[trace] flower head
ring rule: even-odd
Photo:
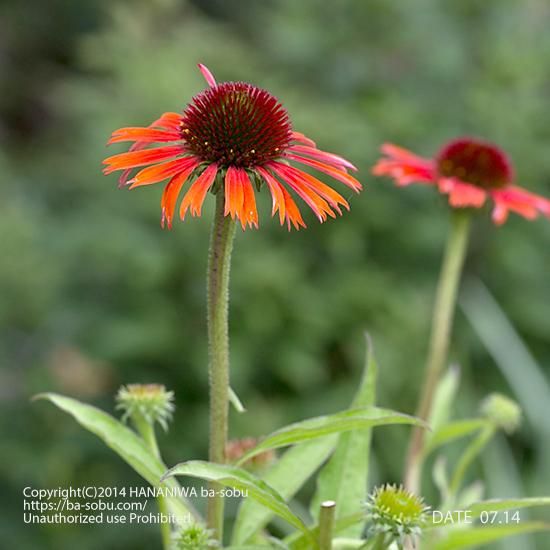
[[[242,227],[259,225],[254,189],[268,186],[273,200],[272,216],[278,211],[280,222],[297,228],[306,226],[289,189],[301,198],[313,211],[321,222],[342,213],[341,208],[349,209],[348,202],[336,191],[312,175],[288,163],[294,161],[331,176],[358,193],[362,185],[347,171],[356,169],[350,162],[339,156],[319,150],[313,141],[293,129],[287,112],[278,100],[267,91],[243,82],[226,82],[217,84],[208,68],[198,65],[210,87],[194,97],[182,113],[165,113],[148,127],[125,127],[114,132],[108,143],[134,142],[129,151],[105,159],[105,175],[121,169],[120,185],[132,188],[168,180],[161,201],[161,223],[171,228],[177,201],[185,184],[188,188],[178,209],[182,220],[188,212],[199,217],[207,192],[224,193],[225,214],[240,220]],[[132,169],[144,167],[131,177]]]
[[[240,439],[234,439],[227,442],[225,449],[225,455],[228,462],[237,462],[246,453],[255,447],[259,443],[258,439],[251,437]],[[252,457],[247,461],[245,462],[243,466],[253,470],[255,469],[259,469],[270,464],[275,460],[276,456],[274,450],[267,450]]]
[[[177,533],[172,546],[173,550],[205,550],[209,548],[216,548],[220,546],[213,537],[212,531],[205,528],[198,524],[193,524]]]
[[[499,393],[492,393],[484,399],[481,405],[481,411],[483,415],[508,434],[515,432],[521,423],[521,409],[517,403],[511,399]]]
[[[175,407],[173,403],[174,395],[172,391],[167,391],[163,385],[153,384],[129,384],[120,388],[116,396],[117,408],[123,411],[123,420],[125,421],[130,418],[134,420],[138,416],[151,425],[157,422],[161,425],[164,430],[167,430],[169,420],[171,420]]]
[[[392,539],[402,543],[405,537],[410,536],[414,537],[420,535],[427,519],[427,513],[429,509],[421,498],[400,486],[388,484],[376,488],[368,497],[366,505],[367,509],[367,514],[372,523],[371,534],[381,533],[386,534]]]
[[[493,221],[499,225],[505,222],[510,211],[514,212],[528,219],[534,219],[541,213],[550,218],[550,200],[532,193],[514,184],[514,170],[508,157],[503,151],[491,143],[472,138],[459,138],[444,145],[434,159],[422,158],[406,150],[391,144],[382,145],[383,158],[373,168],[374,175],[387,175],[393,178],[398,185],[405,186],[415,182],[436,185],[440,192],[448,195],[450,206],[457,208],[481,208],[489,198],[494,204],[492,215]]]

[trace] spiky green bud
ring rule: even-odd
[[[403,544],[406,537],[414,538],[420,535],[426,523],[429,507],[425,505],[424,500],[401,486],[387,484],[376,488],[367,498],[366,506],[368,518],[371,522],[370,535],[374,536],[379,534],[384,535],[391,540]]]
[[[157,421],[166,432],[168,427],[168,423],[171,419],[175,408],[173,401],[174,397],[173,391],[167,391],[163,385],[153,384],[129,384],[126,386],[122,386],[119,390],[116,397],[117,404],[116,408],[123,411],[122,420],[126,421],[130,418],[137,424],[143,420],[152,425]]]
[[[194,524],[184,529],[175,535],[174,541],[172,546],[172,550],[206,550],[210,548],[219,548],[219,543],[213,539],[212,531],[206,529],[202,526],[198,524]]]

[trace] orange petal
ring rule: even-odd
[[[226,173],[225,182],[225,205],[224,216],[231,215],[232,219],[239,215],[242,209],[244,198],[243,190],[238,177],[238,169],[233,166],[229,166]]]
[[[280,224],[282,225],[285,219],[285,200],[280,183],[266,170],[261,167],[257,167],[256,170],[263,178],[270,190],[272,197],[272,217],[279,210],[279,214]]]
[[[147,143],[175,141],[183,138],[178,132],[153,129],[151,128],[128,127],[116,130],[108,142],[109,144],[126,141],[142,141]]]
[[[198,66],[203,76],[210,87],[214,87],[217,85],[214,77],[210,70],[204,65],[199,63]]]
[[[289,170],[287,170],[289,167],[279,163],[273,162],[268,164],[269,167],[306,202],[316,215],[321,223],[327,220],[327,215],[334,217],[336,216],[325,200],[316,193],[308,186],[304,184]]]
[[[386,155],[392,159],[397,160],[411,162],[431,162],[430,160],[419,156],[408,150],[390,143],[384,143],[381,147],[382,153]]]
[[[542,197],[516,186],[509,186],[504,188],[492,190],[491,194],[496,206],[493,212],[493,219],[495,223],[500,224],[504,222],[507,217],[500,212],[512,211],[530,220],[535,219],[541,211],[545,216],[550,216],[550,201]]]
[[[239,216],[243,230],[244,230],[247,223],[250,227],[254,226],[258,229],[258,216],[254,190],[248,174],[245,170],[237,167],[239,182],[243,192],[243,201],[241,211]]]
[[[285,203],[285,210],[288,229],[290,232],[291,226],[291,221],[296,230],[298,230],[302,227],[306,227],[298,207],[286,189],[282,186],[280,186],[282,192],[284,197]]]
[[[283,165],[285,172],[288,173],[297,180],[297,182],[308,187],[323,198],[334,208],[341,214],[340,204],[349,210],[349,204],[339,193],[313,176],[292,166],[287,166]]]
[[[133,151],[119,154],[109,157],[102,162],[110,166],[104,169],[104,173],[107,174],[117,170],[136,167],[154,163],[169,159],[184,152],[183,146],[165,146],[152,149],[137,151]]]
[[[140,186],[153,184],[175,175],[179,172],[184,171],[191,165],[191,171],[198,166],[200,162],[194,157],[184,157],[156,165],[151,166],[144,169],[137,173],[134,178],[127,182],[131,184],[130,189]]]
[[[321,162],[301,156],[290,153],[287,153],[285,156],[296,161],[313,167],[320,171],[329,175],[340,181],[358,193],[362,188],[361,183],[355,178],[344,171]]]
[[[304,144],[312,147],[316,147],[316,143],[314,141],[307,137],[303,134],[299,132],[294,131],[293,130],[292,135],[293,140]]]
[[[180,218],[183,220],[189,208],[192,216],[200,216],[203,204],[207,193],[213,184],[217,173],[218,167],[217,163],[213,163],[208,166],[191,186],[184,197],[184,198],[180,207]]]
[[[340,156],[317,149],[318,148],[302,145],[292,145],[286,150],[300,155],[304,154],[322,161],[324,161],[341,168],[347,168],[357,172],[357,168],[350,162]]]
[[[438,181],[438,185],[440,192],[445,193],[449,195],[449,204],[454,207],[467,207],[480,208],[485,202],[488,193],[483,189],[472,184],[453,178],[442,178]]]
[[[181,114],[173,112],[166,112],[158,119],[151,124],[150,127],[157,127],[170,130],[178,130],[181,128],[182,116]]]
[[[164,190],[161,200],[161,225],[164,229],[165,222],[170,230],[171,229],[174,212],[179,194],[183,186],[196,166],[189,166],[177,174],[169,181]]]

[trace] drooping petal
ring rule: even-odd
[[[128,185],[128,178],[133,169],[134,168],[128,168],[123,171],[119,178],[118,183],[118,187],[120,188]],[[128,152],[130,152],[142,150],[147,147],[148,143],[139,141],[131,145]]]
[[[181,129],[182,123],[182,115],[178,113],[172,112],[165,112],[156,120],[150,125],[151,129],[155,127],[167,130],[173,130],[173,131]]]
[[[243,230],[244,230],[247,224],[251,227],[253,226],[258,228],[258,216],[254,191],[253,187],[248,174],[243,168],[238,169],[238,176],[243,192],[243,203],[240,215],[240,219]]]
[[[175,132],[180,132],[182,116],[180,114],[172,112],[165,112],[161,117],[150,124],[148,128],[160,128],[167,131]],[[127,180],[133,168],[129,168],[124,170],[119,178],[119,187],[127,186]],[[142,150],[149,145],[149,141],[137,141],[129,148],[129,152]]]
[[[295,202],[286,189],[282,186],[280,186],[281,191],[282,191],[285,203],[285,212],[287,223],[288,230],[290,231],[291,227],[291,223],[297,231],[302,227],[307,227],[302,217],[299,209]]]
[[[192,216],[200,216],[203,204],[207,193],[213,184],[217,173],[218,167],[217,163],[213,163],[208,166],[191,186],[184,197],[180,207],[180,219],[184,219],[188,209],[190,209]]]
[[[104,160],[103,164],[109,165],[104,170],[105,175],[111,173],[117,170],[136,167],[159,162],[166,160],[181,154],[186,150],[180,145],[176,146],[167,146],[144,150],[127,152],[111,156]]]
[[[281,185],[269,172],[262,167],[257,167],[256,171],[260,174],[268,186],[272,196],[272,215],[273,217],[278,210],[279,212],[280,225],[283,225],[285,218],[285,199]]]
[[[161,200],[161,225],[164,229],[166,223],[169,229],[171,229],[174,212],[178,197],[183,186],[195,168],[197,166],[189,165],[177,174],[169,181],[164,190]]]
[[[284,171],[287,177],[293,178],[298,184],[306,186],[326,200],[341,215],[340,205],[345,207],[348,211],[350,208],[348,202],[338,193],[332,188],[310,174],[294,167],[281,164],[279,164],[280,169]]]
[[[484,189],[460,180],[456,178],[440,178],[438,181],[438,185],[440,192],[449,195],[449,203],[451,206],[460,208],[469,207],[479,208],[484,204],[487,197],[487,193]]]
[[[509,211],[514,212],[530,220],[535,219],[541,213],[550,218],[550,201],[543,197],[530,192],[517,186],[510,185],[501,189],[491,190],[491,195],[495,203],[492,215],[493,220],[498,226],[506,221]]]
[[[192,170],[200,164],[200,161],[194,157],[184,157],[145,168],[138,172],[133,179],[129,180],[127,184],[131,184],[130,189],[140,186],[153,184],[175,175],[179,172],[187,170],[189,166]]]
[[[385,175],[393,178],[397,185],[404,186],[415,182],[424,183],[435,183],[435,166],[433,161],[418,156],[409,151],[391,144],[387,143],[380,148],[386,157],[379,160],[372,170],[373,174],[379,176]]]
[[[239,217],[242,211],[244,198],[244,192],[239,177],[237,168],[233,166],[229,166],[226,173],[225,180],[225,207],[224,214],[225,216],[230,215],[232,219]]]
[[[110,144],[127,141],[140,141],[145,143],[164,142],[175,141],[182,139],[181,134],[175,131],[170,131],[139,127],[128,127],[119,129],[114,132],[108,142]]]
[[[325,162],[339,168],[346,168],[357,172],[357,168],[352,163],[341,157],[332,153],[325,152],[313,147],[302,145],[291,145],[287,150],[287,151],[301,155],[306,155]]]
[[[426,162],[427,160],[406,149],[390,143],[384,143],[381,147],[382,153],[391,158],[395,160],[414,162]]]
[[[329,175],[340,181],[358,193],[362,188],[361,183],[355,178],[343,170],[339,169],[316,160],[296,155],[288,152],[285,156],[296,161],[313,167],[320,171]]]
[[[199,63],[198,65],[199,69],[206,81],[210,87],[214,87],[217,85],[214,77],[210,70],[204,65]]]
[[[311,147],[316,148],[316,143],[312,140],[300,132],[294,131],[291,134],[294,141],[305,144],[306,145]]]
[[[327,216],[335,217],[335,214],[326,201],[318,194],[314,191],[291,171],[289,166],[277,162],[273,162],[266,165],[300,196],[313,211],[321,223],[327,220]]]

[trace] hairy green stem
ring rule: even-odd
[[[141,415],[136,414],[132,418],[137,430],[156,457],[161,460],[161,456],[156,437],[153,424],[148,421]],[[163,549],[164,550],[170,550],[172,544],[171,535],[171,528],[169,522],[161,522],[160,527]],[[157,498],[157,506],[160,514],[169,515],[168,504],[164,496],[160,495]]]
[[[215,463],[224,463],[228,428],[229,370],[228,313],[228,290],[231,254],[235,232],[235,222],[229,217],[224,216],[224,193],[220,190],[216,196],[216,210],[211,232],[207,277],[207,294],[210,406],[210,430],[209,461]],[[219,496],[220,486],[212,483],[211,488],[216,492],[216,496],[209,497],[207,509],[207,523],[209,528],[213,530],[217,539],[221,542],[223,538],[223,527],[224,505],[223,498]]]
[[[427,364],[418,408],[416,415],[426,421],[430,414],[435,391],[442,371],[446,365],[453,320],[458,290],[468,242],[471,217],[471,212],[464,209],[453,209],[452,214],[452,220],[451,229],[447,243],[435,299]],[[419,493],[424,441],[424,431],[420,428],[415,428],[412,433],[406,461],[405,478],[405,486],[414,493]]]
[[[449,488],[449,491],[451,498],[455,498],[459,490],[467,470],[472,463],[495,433],[496,429],[493,424],[488,423],[482,431],[479,434],[470,444],[465,450],[459,460],[451,480]]]

